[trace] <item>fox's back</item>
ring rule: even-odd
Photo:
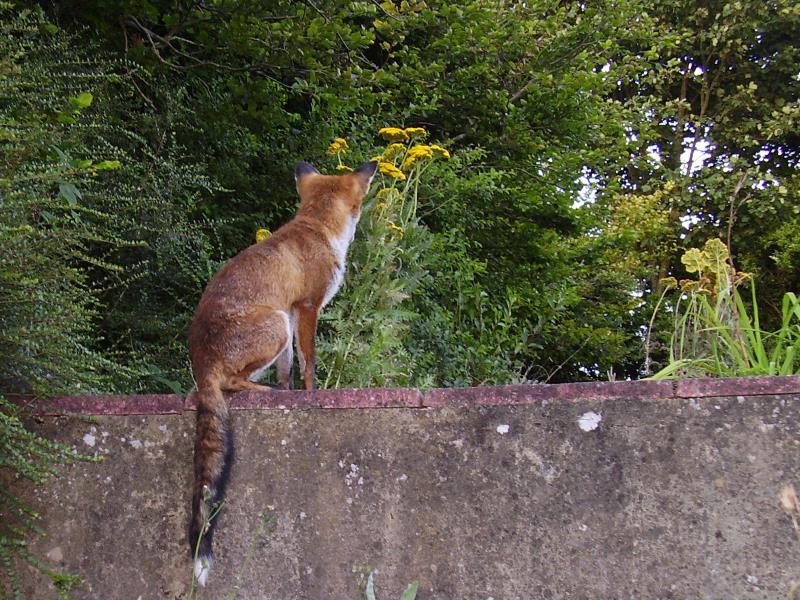
[[[214,275],[207,286],[197,307],[189,333],[190,348],[198,342],[197,338],[215,334],[214,330],[221,326],[228,329],[235,324],[237,315],[245,314],[255,307],[265,306],[289,312],[295,303],[314,300],[323,297],[337,265],[336,257],[324,233],[299,219],[294,219],[279,229],[269,238],[247,248],[231,259]]]
[[[232,259],[211,279],[200,300],[189,331],[189,350],[193,365],[208,365],[224,358],[230,346],[237,344],[244,328],[253,325],[248,317],[266,310],[284,314],[291,320],[299,309],[311,309],[316,313],[329,302],[342,283],[347,249],[352,239],[361,210],[361,202],[374,172],[374,164],[367,163],[371,166],[364,171],[344,176],[324,176],[313,170],[314,176],[298,178],[297,182],[301,203],[296,216],[267,239],[244,250]]]
[[[313,294],[314,282],[325,276],[325,272],[330,270],[334,261],[333,252],[324,234],[294,219],[277,230],[273,236],[244,250],[228,261],[210,281],[203,295],[198,311],[202,309],[204,304],[212,304],[218,309],[235,311],[250,305],[267,303],[277,308],[287,308],[306,294]]]

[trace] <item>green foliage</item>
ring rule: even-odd
[[[95,85],[104,75],[81,61],[59,66],[56,54],[65,47],[57,42],[38,47],[40,19],[30,13],[23,13],[14,20],[2,20],[0,49],[6,58],[0,67],[5,75],[0,81],[0,119],[5,137],[0,148],[0,190],[5,202],[0,218],[0,337],[0,346],[6,358],[0,368],[0,390],[14,389],[37,393],[78,389],[95,392],[108,386],[117,366],[93,347],[92,324],[98,313],[97,296],[92,292],[88,269],[112,270],[116,267],[88,253],[90,245],[113,246],[118,242],[105,224],[109,215],[82,204],[83,194],[77,186],[99,174],[92,161],[72,156],[80,150],[80,129],[60,119],[67,111],[75,123],[89,104],[87,91],[71,98],[70,94],[78,86]],[[54,64],[55,74],[42,61],[46,54]]]
[[[442,185],[429,185],[425,198],[451,194],[450,207],[422,216],[427,226],[459,244],[450,256],[482,267],[471,276],[485,293],[478,317],[452,325],[465,340],[453,339],[452,353],[473,342],[481,345],[478,355],[492,362],[489,352],[505,336],[486,341],[493,317],[503,317],[511,301],[515,324],[545,323],[536,339],[523,343],[527,350],[560,340],[555,307],[563,308],[580,286],[569,281],[570,268],[560,246],[560,238],[578,233],[571,207],[585,165],[603,165],[626,150],[620,126],[609,116],[604,94],[614,84],[596,69],[602,42],[640,9],[627,3],[613,10],[536,3],[524,6],[500,1],[460,3],[376,3],[332,1],[311,4],[230,2],[213,9],[181,1],[173,6],[106,1],[89,10],[82,4],[63,2],[55,10],[62,19],[78,19],[100,29],[115,49],[119,40],[127,40],[126,56],[153,74],[140,88],[157,111],[145,124],[144,135],[157,141],[164,126],[174,130],[181,145],[204,162],[210,175],[233,193],[210,193],[197,207],[208,216],[226,218],[217,231],[229,256],[251,239],[254,225],[275,228],[290,218],[296,201],[289,174],[294,160],[318,157],[337,132],[350,131],[355,144],[369,143],[373,130],[388,123],[423,124],[440,139],[454,139],[484,154]],[[475,375],[460,373],[440,380],[462,382],[499,381],[505,356]],[[564,353],[532,351],[526,361],[530,367],[542,360],[561,362],[575,349],[564,346]],[[433,323],[420,334],[436,338]],[[433,293],[429,298],[436,302],[448,295]],[[447,325],[449,315],[439,314],[439,321]]]
[[[216,188],[197,166],[183,162],[167,131],[160,148],[154,150],[137,134],[121,126],[114,111],[132,109],[125,97],[132,92],[133,80],[123,72],[133,65],[83,58],[77,42],[68,36],[41,36],[41,20],[32,13],[26,13],[4,29],[3,53],[14,60],[5,62],[0,99],[5,140],[0,150],[5,168],[0,183],[5,202],[0,221],[0,274],[3,297],[0,315],[4,322],[0,345],[9,358],[0,369],[1,388],[36,392],[140,390],[166,385],[178,390],[189,386],[182,341],[188,321],[202,285],[220,264],[211,258],[214,246],[207,223],[195,222],[200,194]],[[128,113],[128,121],[136,123],[136,113]]]
[[[88,459],[69,447],[49,441],[27,430],[21,419],[24,415],[23,411],[0,395],[0,469],[8,470],[21,478],[40,483],[56,471],[56,464],[69,464],[77,460]],[[60,595],[65,598],[70,589],[81,581],[78,577],[53,570],[27,551],[27,538],[32,534],[41,534],[40,529],[36,525],[37,513],[5,490],[0,490],[0,572],[0,593],[5,597],[22,598],[21,584],[14,560],[25,561],[50,578]]]
[[[186,383],[182,344],[174,342],[191,313],[191,301],[176,307],[173,294],[194,294],[213,269],[204,252],[197,250],[207,239],[197,226],[189,226],[190,205],[195,189],[211,187],[194,167],[177,165],[165,151],[158,157],[138,136],[121,127],[113,115],[111,98],[129,88],[118,72],[130,67],[118,61],[90,58],[73,36],[63,35],[37,11],[14,11],[6,3],[0,5],[0,195],[4,199],[0,219],[0,349],[5,357],[0,367],[0,394],[45,396],[61,393],[100,393],[152,387],[154,372],[144,367],[172,342],[172,362]],[[24,429],[21,410],[3,399],[0,412],[0,467],[38,483],[58,465],[82,458],[66,447],[47,441]],[[55,572],[25,551],[25,535],[35,531],[34,513],[3,492],[4,526],[0,534],[0,556],[8,589],[17,598],[21,593],[13,559],[22,558],[50,577],[59,594],[66,598],[79,579]],[[114,307],[128,293],[149,291],[152,300],[155,276],[161,289],[169,289],[172,309],[152,305],[158,313],[158,335],[147,340],[149,354],[143,359],[119,343],[149,312],[141,310],[121,327],[105,326],[126,313]],[[167,236],[189,240],[190,253],[172,241],[155,244]],[[177,333],[166,325],[179,311],[185,311]],[[189,271],[194,277],[182,291],[179,284]],[[166,274],[150,266],[155,260],[165,263]],[[169,363],[162,361],[155,374],[163,373]]]
[[[696,273],[697,279],[680,281],[680,297],[674,307],[674,331],[671,342],[670,363],[652,377],[657,380],[672,377],[719,376],[793,375],[800,373],[800,362],[796,359],[800,348],[800,302],[794,293],[788,292],[783,297],[780,329],[767,333],[761,329],[755,286],[751,282],[751,305],[747,307],[739,292],[740,285],[751,278],[746,274],[737,273],[731,268],[729,252],[721,241],[713,239],[707,242],[703,250],[692,248],[685,252],[682,259],[689,273]],[[667,282],[667,291],[677,286],[677,282],[673,278]]]
[[[374,578],[374,571],[369,568],[360,568],[354,567],[354,572],[359,572],[359,598],[363,598],[363,600],[377,600],[375,589]],[[414,581],[408,585],[400,596],[400,600],[415,600],[419,585],[418,581]]]
[[[197,162],[219,187],[198,185],[188,212],[216,219],[212,240],[200,240],[203,254],[229,257],[249,243],[257,226],[276,228],[292,215],[296,199],[290,180],[293,161],[320,157],[332,136],[348,130],[355,147],[367,147],[375,129],[388,123],[423,124],[438,138],[452,140],[483,157],[422,186],[422,198],[437,208],[420,216],[438,238],[430,253],[446,264],[444,272],[463,275],[464,303],[430,286],[417,286],[413,303],[423,318],[434,312],[427,327],[415,318],[416,337],[442,339],[432,332],[449,327],[458,334],[436,352],[409,350],[431,369],[437,354],[446,363],[465,347],[492,362],[488,350],[510,336],[488,334],[498,325],[525,334],[520,367],[538,379],[555,381],[640,374],[644,357],[643,332],[665,276],[682,274],[681,250],[710,237],[732,235],[738,264],[760,277],[763,321],[776,325],[782,292],[798,286],[790,233],[785,224],[797,220],[797,65],[800,16],[790,0],[713,5],[631,1],[595,4],[536,2],[384,2],[329,0],[311,3],[231,1],[216,5],[105,0],[89,6],[68,0],[50,8],[63,24],[89,25],[110,51],[125,56],[130,83],[114,110],[126,123],[161,159],[166,146],[171,163]],[[111,323],[114,338],[131,340],[124,351],[152,372],[141,385],[177,388],[187,385],[176,364],[185,308],[176,305],[197,295],[160,292],[153,303],[151,286],[168,279],[145,280],[128,313]],[[496,381],[503,369],[486,363],[474,373],[455,373],[448,367],[435,380],[452,382]],[[172,315],[166,329],[177,336],[150,360],[141,339],[160,338],[157,313]],[[637,216],[635,198],[651,198],[669,184],[675,186]],[[651,340],[665,350],[668,325],[658,318]],[[451,317],[458,305],[473,305],[483,316]],[[178,262],[192,271],[191,248]],[[645,232],[656,228],[660,246],[653,246]],[[135,311],[150,309],[154,314],[140,322]],[[485,293],[479,303],[471,281]],[[703,158],[703,168],[686,166]]]
[[[89,282],[88,269],[115,270],[113,265],[89,255],[87,248],[94,244],[112,246],[116,241],[107,228],[97,225],[108,216],[83,205],[82,182],[95,177],[108,165],[94,165],[92,160],[71,158],[72,151],[79,147],[80,134],[75,132],[93,98],[89,91],[70,95],[79,86],[94,86],[104,74],[86,62],[76,61],[50,71],[42,57],[49,56],[54,66],[64,59],[55,57],[64,46],[39,34],[47,24],[38,14],[25,11],[10,18],[8,4],[0,6],[0,138],[0,193],[4,200],[0,218],[0,349],[5,357],[0,368],[0,468],[38,483],[54,471],[55,465],[85,458],[67,447],[47,441],[26,429],[22,421],[23,411],[3,398],[2,392],[50,393],[68,390],[90,392],[105,389],[123,368],[97,350],[93,336],[99,305]],[[50,578],[62,598],[80,581],[76,577],[55,572],[26,551],[26,537],[37,532],[34,511],[3,490],[0,547],[3,577],[0,588],[17,599],[23,595],[14,560],[23,559]],[[40,61],[33,67],[33,56]]]
[[[185,336],[192,314],[204,285],[223,262],[213,256],[219,251],[214,235],[213,223],[195,218],[197,201],[204,191],[213,186],[197,167],[179,164],[170,154],[159,156],[125,152],[127,166],[120,170],[114,189],[97,188],[91,197],[113,208],[115,228],[126,244],[108,257],[125,268],[104,277],[100,299],[108,308],[100,325],[110,341],[109,345],[124,363],[136,369],[136,376],[120,382],[122,389],[143,391],[162,388],[180,393],[191,388],[185,345]]]
[[[800,55],[796,40],[800,30],[800,15],[791,1],[758,2],[750,1],[716,5],[662,1],[651,3],[624,35],[609,41],[608,78],[617,83],[612,99],[619,106],[618,121],[626,127],[629,153],[626,162],[597,173],[599,205],[614,197],[603,190],[612,182],[639,193],[651,193],[671,181],[676,189],[660,203],[677,246],[662,256],[647,285],[638,291],[651,299],[661,293],[657,281],[668,276],[682,277],[681,251],[714,236],[726,239],[735,252],[737,263],[763,281],[759,298],[766,322],[777,325],[782,292],[798,287],[797,270],[780,269],[763,240],[787,221],[796,219],[799,189],[797,185],[797,111],[798,83],[795,66]]]
[[[448,208],[429,195],[428,179],[434,181],[439,191],[458,179],[457,173],[482,155],[477,152],[462,158],[457,154],[452,161],[431,161],[437,155],[450,155],[444,148],[415,140],[391,144],[382,154],[378,182],[373,185],[374,195],[366,202],[355,242],[350,252],[348,273],[343,290],[322,316],[319,350],[320,382],[321,387],[412,385],[416,386],[469,385],[484,382],[505,382],[520,379],[521,366],[516,358],[527,346],[526,326],[514,316],[515,300],[511,293],[492,299],[477,279],[485,270],[485,264],[469,257],[464,243],[454,231],[433,233],[420,216]],[[340,138],[330,147],[340,166],[343,152]]]

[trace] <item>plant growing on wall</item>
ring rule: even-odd
[[[774,331],[763,331],[760,324],[755,285],[748,273],[738,272],[733,268],[728,249],[719,239],[710,239],[702,249],[692,248],[684,253],[681,260],[688,272],[696,278],[678,281],[674,278],[664,279],[665,293],[678,288],[678,297],[673,307],[674,329],[671,339],[669,364],[652,377],[658,379],[675,377],[720,376],[790,375],[800,373],[800,301],[794,293],[788,292],[783,295],[780,328]],[[739,289],[749,283],[751,291],[748,304],[744,299]]]
[[[389,127],[380,129],[379,134],[389,144],[374,158],[379,163],[377,184],[363,210],[358,237],[352,248],[345,297],[334,303],[332,310],[322,318],[327,322],[320,344],[321,387],[353,387],[407,385],[412,380],[413,360],[402,345],[410,323],[417,315],[410,301],[411,296],[427,275],[429,263],[425,256],[433,241],[433,235],[420,221],[418,214],[420,181],[434,159],[450,159],[449,151],[439,145],[422,143],[428,133],[421,127],[402,128]],[[349,169],[341,160],[347,149],[346,141],[338,137],[331,145],[328,153],[336,156],[338,169]]]

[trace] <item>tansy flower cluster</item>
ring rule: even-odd
[[[379,171],[384,174],[388,175],[395,179],[402,180],[406,180],[406,175],[398,168],[393,164],[389,162],[380,161],[379,164]]]
[[[384,127],[379,130],[379,135],[384,139],[390,142],[403,142],[416,137],[423,137],[427,136],[427,131],[421,127],[409,127],[404,129],[393,127]]]
[[[417,161],[424,159],[433,159],[433,151],[429,146],[421,145],[415,145],[408,150],[406,157],[401,167],[402,170],[409,171]]]
[[[349,148],[347,143],[344,138],[335,138],[326,151],[326,155],[332,156],[337,154],[346,152]]]
[[[401,167],[402,170],[406,171],[410,170],[417,161],[426,159],[441,158],[450,159],[450,153],[443,147],[436,145],[415,145],[410,148],[407,153],[404,161]]]
[[[405,144],[397,143],[392,143],[386,148],[381,156],[382,159],[388,161],[393,159],[404,152],[406,148]]]
[[[449,151],[442,147],[434,144],[429,146],[431,149],[435,157],[439,157],[447,159],[451,158]]]
[[[410,127],[403,130],[406,135],[410,138],[419,137],[423,137],[423,138],[427,136],[427,132],[424,128],[420,127]]]
[[[256,243],[260,242],[270,237],[271,237],[272,233],[266,228],[259,228],[256,232]]]
[[[403,172],[409,173],[421,161],[437,158],[450,159],[450,152],[437,144],[416,144],[409,147],[407,142],[415,138],[422,138],[427,137],[428,133],[423,127],[410,127],[403,129],[395,127],[386,127],[379,130],[379,136],[392,143],[384,150],[383,154],[373,159],[379,161],[380,172],[399,180],[408,179]],[[400,163],[399,168],[397,162],[399,157]]]
[[[403,142],[408,140],[409,138],[408,134],[402,129],[393,127],[386,127],[380,129],[378,133],[384,139],[390,142]]]
[[[379,135],[390,143],[381,154],[370,159],[379,163],[378,168],[379,172],[397,181],[406,181],[409,173],[423,161],[439,158],[450,159],[450,154],[448,150],[436,144],[419,144],[409,145],[410,140],[427,137],[428,133],[423,127],[409,127],[405,128],[391,127],[385,127],[378,130]],[[336,156],[338,160],[337,171],[352,171],[352,168],[342,163],[341,156],[350,149],[345,138],[335,138],[325,153],[330,156]]]

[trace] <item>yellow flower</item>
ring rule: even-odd
[[[682,279],[679,283],[682,291],[687,292],[694,292],[700,289],[701,283],[696,280],[686,279]]]
[[[406,141],[410,138],[403,129],[392,127],[386,127],[380,129],[378,133],[384,139],[390,142],[397,142]]]
[[[423,137],[427,136],[427,132],[424,128],[420,127],[408,127],[403,130],[406,135],[410,138],[417,137]]]
[[[678,287],[678,280],[674,277],[666,277],[661,279],[659,282],[666,290]]]
[[[393,193],[391,192],[397,191],[393,188],[389,187],[390,188],[383,188],[378,191],[376,195],[379,196],[389,195]]]
[[[400,238],[404,237],[404,229],[401,227],[390,221],[388,223],[389,228],[397,233]]]
[[[272,233],[268,229],[264,228],[259,228],[256,232],[256,243],[260,242],[270,237],[271,237]]]
[[[448,159],[452,158],[448,150],[438,145],[432,144],[430,147],[434,155],[434,156]]]
[[[434,157],[433,151],[430,146],[424,145],[416,145],[409,149],[406,158],[401,167],[403,170],[408,171],[413,167],[414,163],[421,159],[430,159]]]
[[[343,171],[352,171],[354,170],[350,167],[346,165],[341,164],[336,166],[336,170]]]
[[[393,159],[397,156],[405,151],[405,145],[401,143],[392,143],[385,149],[382,156],[382,160],[388,161]]]
[[[344,138],[335,138],[326,151],[326,155],[332,156],[336,154],[341,152],[345,152],[348,148],[348,144]]]
[[[405,174],[400,171],[397,167],[390,163],[386,162],[379,162],[379,168],[380,172],[390,176],[395,179],[403,180],[407,179],[406,178]]]
[[[384,158],[383,155],[377,155],[370,158],[370,161],[376,162],[380,162]]]

